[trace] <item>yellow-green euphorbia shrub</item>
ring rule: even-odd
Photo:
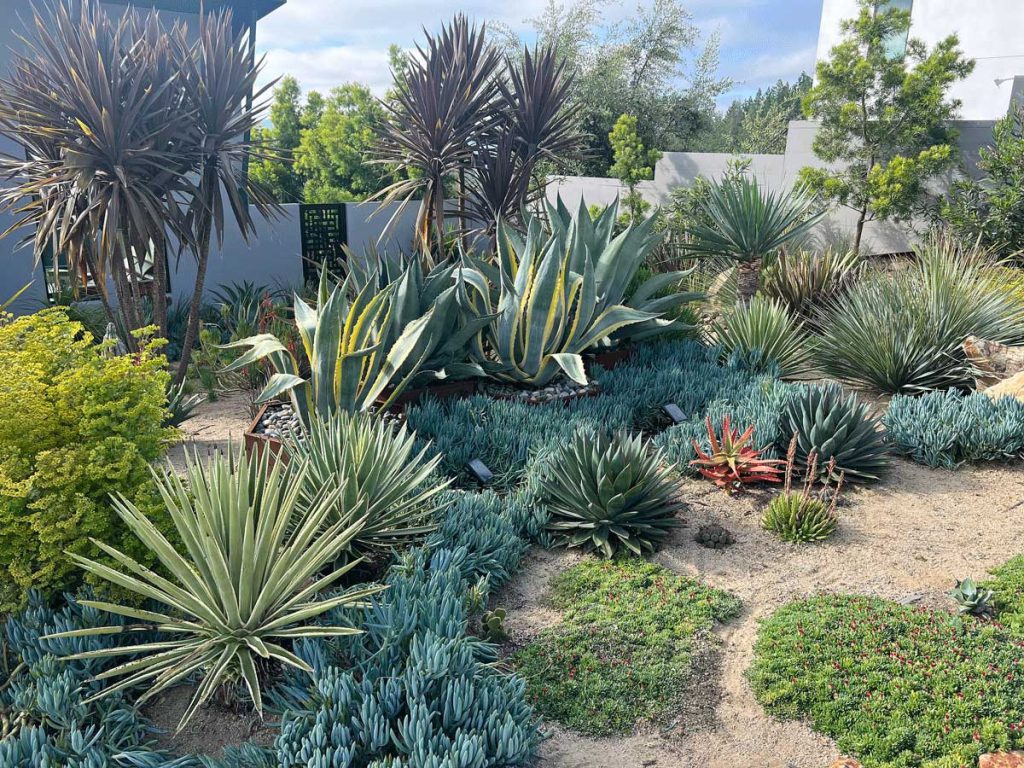
[[[165,388],[169,374],[154,342],[137,355],[105,356],[89,334],[60,309],[48,309],[0,327],[0,579],[0,610],[8,610],[21,604],[29,587],[47,591],[74,587],[80,575],[64,552],[68,550],[95,558],[102,554],[89,543],[89,536],[132,551],[134,542],[111,507],[109,493],[120,492],[141,508],[159,513],[162,508],[146,466],[161,455],[173,432],[164,427]]]

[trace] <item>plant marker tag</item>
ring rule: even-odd
[[[467,463],[468,470],[470,470],[481,485],[487,485],[493,478],[493,472],[479,459],[474,459]]]
[[[687,419],[686,415],[685,415],[676,403],[668,403],[663,406],[663,410],[672,420],[676,424],[684,423]]]

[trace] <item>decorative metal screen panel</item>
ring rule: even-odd
[[[342,204],[301,204],[300,211],[301,244],[303,259],[303,276],[307,283],[318,279],[320,266],[326,266],[328,270],[338,273],[345,260],[343,248],[347,242],[347,227],[346,206]]]

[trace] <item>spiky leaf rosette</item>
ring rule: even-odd
[[[750,426],[741,434],[739,430],[732,427],[730,417],[725,415],[720,434],[716,431],[709,415],[705,421],[710,449],[706,453],[695,439],[692,444],[698,457],[689,463],[703,476],[728,493],[747,484],[762,482],[778,483],[782,480],[781,460],[760,458],[762,451],[751,446],[754,434],[754,426]]]
[[[548,529],[563,536],[569,547],[579,546],[610,558],[623,548],[637,554],[653,552],[671,529],[680,525],[674,516],[685,506],[677,499],[677,487],[672,467],[664,465],[662,451],[653,449],[638,436],[593,434],[581,430],[549,457],[547,471],[541,480],[540,491],[551,517]]]
[[[828,538],[834,531],[838,524],[834,509],[827,501],[797,492],[787,491],[773,498],[768,505],[762,518],[762,526],[767,530],[774,532],[783,540],[794,543],[801,543],[818,541]]]
[[[835,458],[834,481],[843,472],[848,482],[868,482],[877,480],[889,465],[887,446],[878,421],[871,416],[869,406],[852,394],[846,395],[840,385],[832,384],[825,386],[806,386],[796,393],[783,411],[780,420],[780,434],[787,439],[797,434],[796,457],[801,464],[806,464],[811,453],[817,453],[820,471],[825,472],[831,460]]]
[[[349,525],[364,517],[366,523],[356,533],[343,556],[357,557],[378,549],[413,543],[433,530],[437,494],[447,487],[448,482],[432,482],[431,477],[440,460],[440,456],[429,456],[429,446],[415,451],[416,435],[403,426],[396,430],[394,426],[368,414],[348,414],[341,412],[323,420],[314,418],[302,438],[287,438],[286,447],[289,455],[306,467],[299,497],[299,509],[314,509],[326,489],[339,491],[327,522]]]
[[[365,520],[328,522],[338,491],[328,491],[304,513],[296,504],[307,469],[278,462],[270,468],[268,450],[260,456],[212,457],[207,465],[188,455],[185,480],[170,467],[153,475],[182,545],[180,550],[135,506],[123,497],[114,497],[114,508],[127,526],[158,558],[163,576],[98,540],[93,543],[123,567],[123,571],[69,552],[69,556],[87,571],[162,607],[150,610],[95,600],[82,600],[80,604],[129,618],[133,623],[55,633],[46,639],[120,633],[161,632],[159,640],[74,654],[67,659],[87,659],[123,655],[139,657],[101,672],[96,680],[121,679],[97,692],[89,701],[146,683],[150,687],[137,700],[143,702],[199,673],[202,679],[178,726],[182,727],[224,683],[242,680],[258,712],[263,713],[258,663],[270,660],[314,673],[312,667],[291,650],[293,639],[354,634],[359,630],[346,626],[321,626],[310,621],[340,606],[359,606],[379,586],[324,596],[354,564],[320,575],[356,535]]]

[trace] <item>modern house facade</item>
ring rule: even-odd
[[[974,172],[979,149],[991,143],[993,123],[1006,115],[1014,103],[1024,103],[1024,19],[1024,0],[891,0],[912,14],[910,34],[931,46],[955,31],[966,56],[977,61],[972,75],[954,85],[950,96],[963,102],[956,125],[966,172]],[[802,167],[822,165],[811,148],[818,126],[814,121],[791,121],[784,155],[744,155],[750,163],[748,172],[764,184],[777,189],[790,189]],[[722,176],[732,155],[712,153],[665,152],[656,166],[654,179],[640,186],[645,198],[655,205],[665,204],[674,188],[691,185],[697,176],[713,179]],[[559,193],[570,206],[576,206],[582,196],[590,204],[606,205],[623,192],[618,180],[603,178],[561,177],[552,180],[548,190],[550,199]],[[824,0],[817,49],[817,61],[825,60],[841,38],[841,21],[857,15],[859,0]],[[865,230],[864,249],[871,254],[906,252],[911,245],[907,228],[890,222],[869,222]],[[821,236],[826,239],[847,239],[857,216],[851,211],[840,208],[822,224]],[[895,54],[907,42],[895,40],[891,42]]]

